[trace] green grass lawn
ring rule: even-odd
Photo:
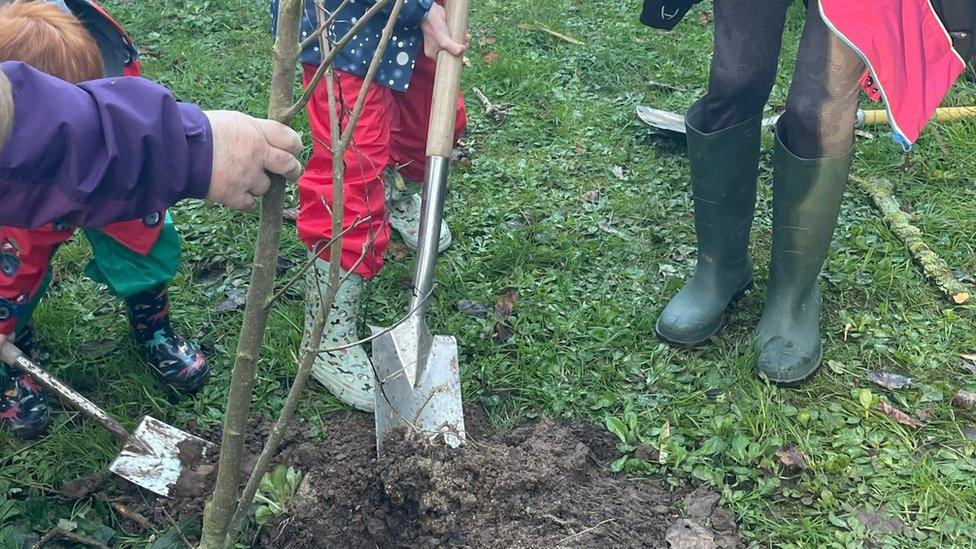
[[[712,40],[704,3],[673,34],[658,33],[637,24],[638,2],[558,0],[485,0],[473,3],[473,44],[462,86],[468,94],[471,166],[455,170],[446,211],[456,243],[442,258],[431,314],[434,331],[458,336],[467,405],[484,407],[500,424],[540,416],[613,420],[630,448],[645,443],[668,451],[666,465],[629,458],[615,463],[626,474],[666,474],[676,483],[691,481],[713,485],[739,518],[745,538],[758,545],[804,547],[878,542],[891,545],[976,546],[976,424],[973,414],[954,410],[949,401],[957,389],[976,390],[976,374],[963,368],[959,354],[976,352],[973,305],[954,306],[923,278],[904,248],[853,186],[849,189],[823,278],[825,366],[812,382],[795,391],[770,387],[752,374],[751,333],[761,314],[769,243],[770,157],[764,155],[753,253],[760,281],[713,346],[690,352],[661,345],[651,330],[657,315],[693,268],[695,242],[683,146],[652,137],[633,114],[638,103],[681,111],[703,93]],[[195,399],[179,401],[155,382],[129,340],[122,305],[82,275],[89,252],[82,238],[61,250],[57,262],[60,280],[36,314],[39,333],[51,353],[49,368],[132,425],[145,413],[179,425],[220,423],[241,313],[216,311],[229,290],[245,290],[257,217],[190,202],[172,211],[185,240],[184,264],[172,292],[180,325],[204,343],[214,368],[213,382]],[[270,66],[267,10],[263,3],[234,0],[164,0],[128,3],[112,0],[105,3],[129,29],[142,49],[145,74],[173,88],[183,100],[258,114],[265,112]],[[859,140],[854,169],[859,176],[888,178],[934,250],[965,280],[976,274],[974,195],[976,182],[976,125],[959,123],[927,130],[909,158],[885,135]],[[117,542],[143,546],[149,537],[129,537],[101,501],[61,503],[48,496],[66,481],[104,469],[119,449],[107,432],[69,412],[57,412],[51,435],[36,443],[0,437],[0,524],[45,532],[61,519],[116,528]],[[294,367],[301,319],[300,289],[294,289],[272,313],[253,404],[265,414],[278,410]],[[406,306],[403,278],[411,274],[409,258],[391,262],[370,290],[369,322],[381,325],[391,323]],[[502,345],[491,340],[491,321],[473,320],[456,309],[460,298],[491,303],[508,288],[518,292],[513,339]],[[802,19],[799,4],[791,11],[780,74],[769,111],[783,107]],[[299,412],[309,422],[342,406],[314,385]],[[865,379],[870,370],[901,373],[915,380],[909,388],[889,392]],[[919,430],[899,425],[876,409],[877,399],[926,419]],[[470,91],[477,86],[492,102],[512,104],[503,124],[488,119]],[[793,446],[806,458],[806,469],[785,469],[775,452]],[[900,520],[890,535],[869,531],[855,517]],[[961,83],[946,104],[975,104],[976,85]],[[282,257],[301,262],[305,252],[289,226]],[[540,24],[586,43],[579,47],[539,31],[519,29],[519,23]]]

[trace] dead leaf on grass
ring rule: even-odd
[[[494,51],[488,51],[490,52],[485,52],[482,56],[483,61],[487,64],[493,64],[498,61],[499,57],[498,53]]]
[[[879,400],[877,405],[879,410],[886,414],[891,419],[903,425],[914,428],[921,428],[924,424],[915,418],[882,400]]]
[[[952,299],[955,303],[960,305],[968,302],[972,295],[968,292],[959,292],[952,295]]]
[[[246,303],[246,293],[237,289],[233,289],[226,292],[227,298],[216,306],[215,310],[219,313],[235,311]]]
[[[863,507],[856,510],[854,513],[855,518],[866,528],[871,531],[880,534],[897,534],[902,532],[904,528],[904,524],[898,517],[892,516],[888,516],[877,511],[873,511]]]
[[[702,10],[699,14],[699,22],[700,26],[705,27],[709,26],[713,20],[713,16],[711,10]]]
[[[613,166],[611,171],[614,177],[619,180],[624,180],[625,178],[624,171],[623,167],[619,166]]]
[[[954,407],[960,410],[973,410],[976,406],[976,393],[970,391],[960,390],[953,397],[951,402]]]
[[[497,342],[502,343],[506,342],[512,337],[513,333],[512,328],[507,321],[514,311],[518,298],[517,292],[513,290],[507,290],[498,300],[495,306],[494,315],[495,324],[492,337]]]
[[[777,450],[775,454],[779,459],[782,464],[788,468],[799,469],[807,469],[807,463],[805,458],[801,452],[792,446],[785,446]]]
[[[487,318],[488,314],[489,306],[487,303],[473,301],[465,299],[457,301],[456,306],[459,311],[469,316],[469,317],[482,319]]]
[[[872,382],[880,386],[890,390],[895,390],[904,388],[912,383],[912,379],[902,375],[890,372],[883,372],[869,371],[867,374],[867,379]]]
[[[597,203],[600,199],[601,193],[599,189],[591,189],[581,195],[581,200],[585,202],[593,203]]]
[[[497,38],[493,38],[495,37],[488,35],[486,35],[479,38],[479,44],[482,45],[490,45],[495,43]]]

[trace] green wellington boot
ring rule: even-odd
[[[813,375],[820,366],[822,358],[822,343],[820,333],[821,294],[818,285],[818,277],[823,266],[836,224],[853,156],[852,152],[827,158],[805,159],[794,156],[777,136],[774,153],[773,224],[771,260],[765,309],[757,331],[758,358],[757,367],[775,384],[787,386],[797,385]]]
[[[406,180],[394,168],[388,168],[385,173],[387,209],[391,228],[400,234],[405,245],[410,249],[416,251],[418,247],[419,239],[421,211],[421,198],[420,194],[421,182],[417,182]],[[446,222],[442,220],[438,244],[438,253],[443,252],[452,245],[453,236]]]
[[[756,186],[761,140],[761,115],[726,129],[706,134],[695,129],[700,117],[696,103],[689,111],[686,120],[694,206],[695,229],[698,242],[697,265],[693,276],[667,305],[656,323],[656,333],[665,341],[688,347],[699,346],[720,330],[725,312],[729,305],[752,286],[753,272],[748,250],[750,230],[755,208]]]
[[[370,359],[361,345],[353,345],[344,349],[320,353],[313,364],[311,375],[344,403],[364,411],[374,411],[373,387],[374,375]],[[340,288],[335,298],[321,342],[320,349],[330,349],[348,345],[359,340],[357,336],[358,313],[365,280],[361,275],[352,274]],[[314,324],[314,319],[326,294],[329,266],[328,262],[319,259],[313,268],[308,271],[307,280],[305,324],[301,349],[305,348]]]

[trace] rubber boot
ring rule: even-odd
[[[39,385],[28,375],[4,363],[0,368],[0,427],[23,439],[35,438],[45,433],[51,422],[50,410],[44,393]],[[29,325],[18,331],[13,343],[23,351],[26,356],[38,363],[38,355],[33,327]]]
[[[417,250],[419,242],[419,236],[421,204],[421,183],[405,180],[395,169],[389,168],[385,174],[387,209],[389,214],[390,226],[400,234],[406,246],[412,250]],[[446,222],[442,220],[438,245],[438,253],[443,252],[452,244],[453,236]]]
[[[374,374],[369,356],[361,345],[349,345],[358,341],[357,328],[360,303],[365,284],[364,277],[352,273],[339,289],[335,297],[321,341],[320,351],[313,364],[311,375],[343,402],[360,410],[372,412],[374,408],[373,386]],[[301,349],[306,348],[313,328],[315,317],[327,292],[329,262],[317,260],[314,268],[308,270],[307,281],[305,323]],[[325,351],[345,346],[349,346],[339,350]],[[341,272],[340,276],[345,276],[346,272]]]
[[[830,246],[853,156],[851,152],[833,157],[814,159],[803,159],[791,153],[777,135],[774,153],[773,224],[771,262],[765,309],[757,331],[758,358],[757,367],[773,383],[786,386],[796,385],[812,376],[820,366],[822,358],[822,343],[819,329],[821,305],[818,278]]]
[[[656,332],[665,341],[687,347],[700,346],[721,329],[725,312],[729,305],[752,286],[753,270],[749,255],[749,238],[755,207],[761,136],[761,115],[728,128],[707,134],[696,129],[700,117],[697,104],[690,109],[686,118],[687,138],[694,203],[694,219],[698,245],[697,264],[693,276],[667,305],[656,322]]]
[[[210,368],[204,355],[197,346],[173,330],[170,319],[170,309],[167,286],[164,286],[138,293],[125,299],[128,310],[129,321],[133,331],[133,337],[149,360],[158,378],[178,391],[189,393],[197,391],[209,380]]]

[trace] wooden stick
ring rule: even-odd
[[[924,242],[921,231],[911,223],[908,215],[901,210],[901,204],[893,197],[891,183],[878,179],[869,181],[858,176],[851,176],[851,180],[870,198],[873,205],[883,216],[890,229],[902,242],[906,246],[914,261],[921,269],[924,275],[931,281],[948,297],[956,304],[966,303],[972,295],[972,290],[957,279],[948,265]]]

